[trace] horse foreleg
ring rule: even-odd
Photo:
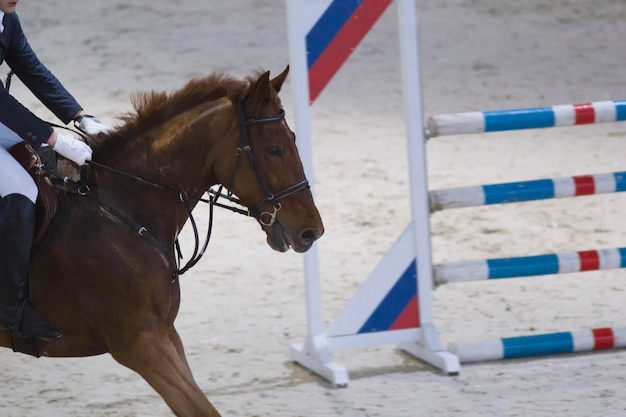
[[[143,333],[129,344],[123,343],[111,348],[110,353],[119,363],[133,370],[142,376],[159,394],[177,416],[192,417],[220,417],[220,415],[197,385],[194,379],[182,349],[182,345],[175,330],[156,333]],[[175,334],[174,341],[169,337]]]
[[[188,368],[190,368],[187,361],[182,340],[181,340],[179,335],[174,326],[172,326],[169,330],[168,334],[171,341],[179,355],[185,362],[186,363]]]

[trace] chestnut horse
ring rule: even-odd
[[[156,390],[177,416],[220,416],[194,380],[174,323],[179,308],[180,298],[175,242],[193,208],[212,185],[223,184],[257,218],[271,248],[283,252],[290,248],[303,253],[324,233],[323,224],[312,197],[295,143],[295,136],[286,123],[278,94],[287,76],[287,69],[272,80],[267,72],[240,80],[218,73],[192,81],[174,93],[153,92],[137,95],[133,101],[135,111],[122,116],[120,125],[111,132],[92,138],[93,156],[86,182],[64,195],[69,213],[62,230],[45,251],[33,257],[30,265],[31,297],[37,310],[64,333],[60,341],[38,342],[38,354],[51,357],[80,357],[109,353],[121,364],[137,372]],[[1,330],[0,346],[12,347],[10,331]]]

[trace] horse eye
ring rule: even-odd
[[[267,153],[272,156],[280,156],[282,155],[282,151],[280,147],[278,146],[272,146],[267,148]]]

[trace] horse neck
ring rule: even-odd
[[[135,140],[127,142],[124,147],[114,154],[108,155],[107,164],[147,182],[131,180],[109,172],[98,172],[107,180],[98,181],[100,188],[104,187],[103,193],[137,217],[151,225],[163,239],[170,240],[174,238],[188,219],[188,210],[180,195],[188,196],[190,208],[194,207],[198,200],[207,189],[218,182],[215,166],[217,161],[223,158],[223,144],[233,144],[232,154],[234,155],[237,142],[231,100],[223,99],[202,105],[175,116],[166,122],[139,135]]]

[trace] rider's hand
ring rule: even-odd
[[[78,121],[77,128],[91,136],[97,135],[101,133],[105,133],[111,130],[109,127],[101,123],[98,119],[93,116],[89,115],[82,115],[77,119]]]
[[[77,139],[72,135],[68,134],[58,133],[56,135],[56,142],[52,145],[52,149],[61,155],[79,165],[84,165],[86,160],[91,160],[92,156],[92,149],[85,143]]]

